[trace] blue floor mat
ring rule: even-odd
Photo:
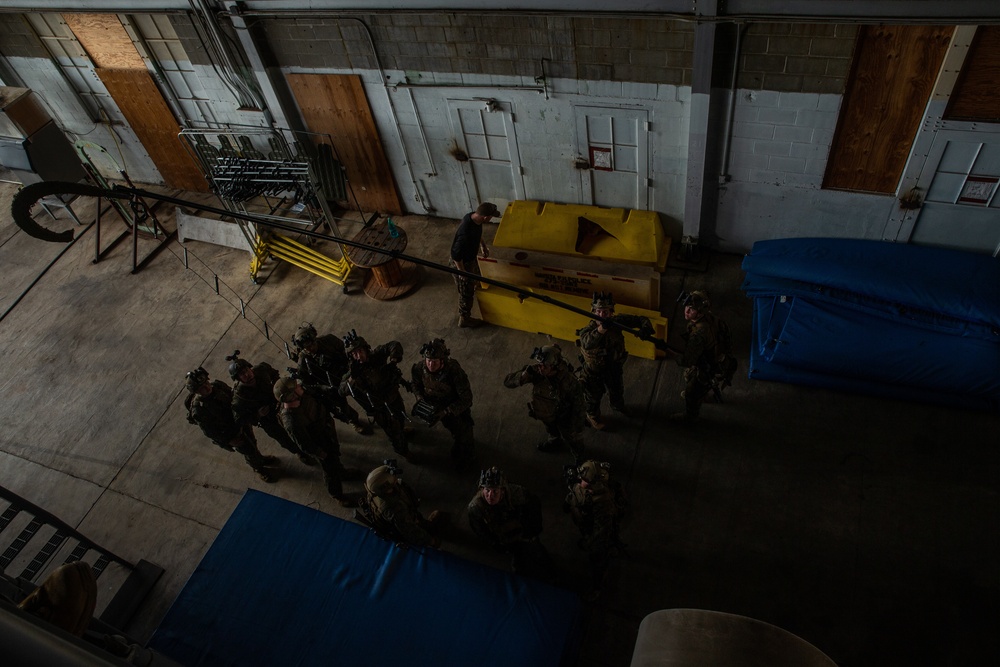
[[[184,665],[317,665],[362,666],[397,665],[553,666],[572,663],[578,638],[579,598],[573,593],[433,550],[401,549],[379,538],[364,527],[258,491],[248,490],[149,642],[149,647]]]

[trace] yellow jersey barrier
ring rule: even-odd
[[[648,266],[662,272],[665,268],[670,248],[671,239],[665,235],[658,213],[652,211],[579,205],[573,205],[527,200],[510,202],[503,213],[493,244],[499,246]]]

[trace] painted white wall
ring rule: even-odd
[[[718,219],[714,230],[702,230],[702,239],[725,251],[746,252],[756,240],[795,237],[821,237],[881,239],[888,219],[895,207],[895,197],[821,189],[842,96],[739,89],[737,93],[729,169],[731,180],[720,188]]]
[[[393,88],[391,83],[405,80],[403,71],[385,71],[390,88],[383,86],[378,71],[360,73],[380,136],[407,211],[458,219],[470,210],[461,165],[451,154],[456,143],[447,101],[490,98],[509,103],[515,116],[515,129],[527,198],[564,203],[581,203],[581,176],[573,163],[581,155],[574,106],[600,106],[647,109],[650,120],[650,152],[651,207],[661,213],[668,228],[679,231],[683,213],[690,100],[690,87],[558,79],[547,82],[545,93],[534,80],[520,77],[406,72],[407,80],[420,86]],[[288,68],[288,73],[360,74],[347,70]]]
[[[122,166],[135,182],[162,184],[162,178],[146,151],[130,128],[122,123],[109,126],[93,121],[57,68],[49,59],[12,57],[8,61],[28,87],[35,91],[44,101],[59,126],[64,130],[71,141],[82,140],[99,144]],[[103,163],[96,163],[106,178],[119,178]],[[108,111],[114,117],[120,117],[119,111],[115,108]]]

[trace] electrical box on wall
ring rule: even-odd
[[[86,174],[71,142],[53,120],[39,97],[31,89],[12,87],[0,87],[0,164],[12,170],[22,183],[29,184],[43,180],[77,182],[86,178]]]

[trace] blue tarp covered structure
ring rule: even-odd
[[[797,238],[756,242],[742,265],[746,275],[742,288],[754,301],[750,378],[802,384],[994,411],[1000,410],[1000,259],[963,251],[866,240]]]
[[[369,667],[383,665],[431,666],[472,665],[477,667],[524,666],[553,667],[574,662],[580,601],[576,594],[434,550],[402,549],[377,537],[367,528],[261,492],[248,490],[149,642],[150,647],[185,666],[328,665]]]

